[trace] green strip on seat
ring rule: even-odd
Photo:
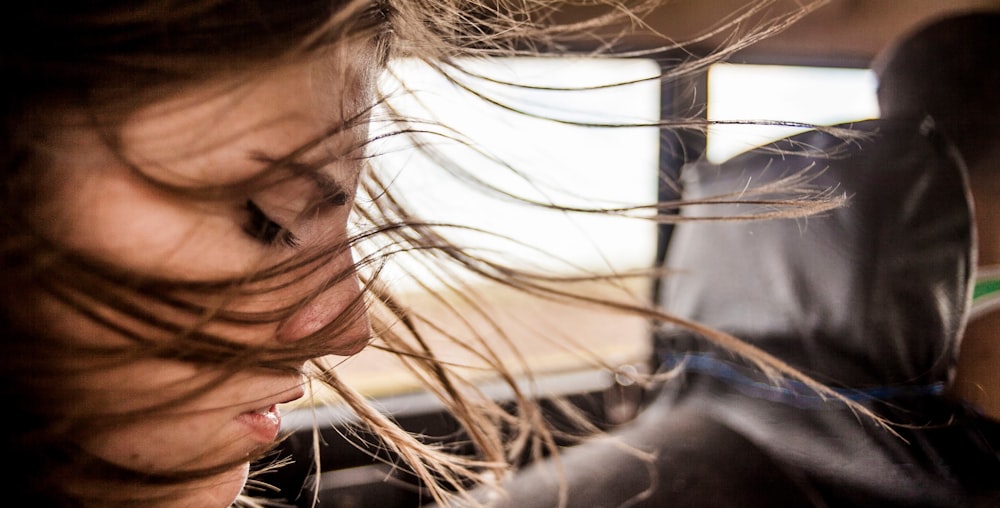
[[[979,281],[977,281],[974,288],[973,299],[974,300],[1000,291],[1000,278],[992,278]]]

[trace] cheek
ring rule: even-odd
[[[119,177],[81,178],[73,193],[55,201],[42,222],[43,232],[70,248],[100,259],[112,260],[120,267],[140,272],[184,280],[233,277],[263,264],[263,252],[252,244],[252,240],[243,236],[232,210],[227,216],[223,211],[210,212],[134,181],[127,174]]]
[[[119,484],[114,484],[112,498],[126,500],[125,506],[140,506],[136,500],[156,499],[155,507],[160,508],[225,508],[231,507],[242,491],[249,475],[249,463],[205,479],[172,487],[154,487],[135,484],[123,486]],[[69,488],[87,497],[106,498],[109,494],[104,486],[98,484],[72,485],[72,480],[68,479]]]
[[[178,468],[191,468],[216,464],[228,458],[204,437],[220,433],[221,429],[212,418],[157,417],[147,419],[137,423],[118,426],[84,441],[83,447],[94,454],[119,465],[143,471],[172,471]],[[188,443],[199,445],[195,449]]]
[[[102,369],[91,374],[66,381],[84,388],[76,409],[81,415],[126,415],[123,420],[108,417],[105,422],[95,421],[97,428],[93,434],[81,436],[81,445],[92,453],[117,464],[144,471],[170,471],[214,467],[224,463],[244,460],[267,444],[258,439],[236,419],[245,408],[261,398],[277,398],[286,386],[295,387],[299,381],[294,378],[265,377],[248,374],[219,380],[212,373],[197,373],[193,367],[181,363],[161,360],[143,360],[113,369]],[[166,404],[167,408],[150,413],[129,413]]]

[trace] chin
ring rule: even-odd
[[[204,508],[229,508],[240,495],[248,478],[250,464],[247,463],[211,479],[206,480],[192,487],[189,495],[178,499],[174,502],[162,508],[189,508],[193,507]]]
[[[215,493],[211,500],[215,504],[196,505],[198,506],[227,508],[231,506],[241,493],[248,479],[250,465],[249,462],[220,477],[220,482],[208,488]]]

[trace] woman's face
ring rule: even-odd
[[[364,125],[336,134],[303,155],[305,162],[343,155],[308,176],[301,175],[218,202],[199,201],[157,188],[124,162],[93,128],[68,128],[56,134],[51,145],[50,195],[36,215],[42,232],[68,247],[138,273],[188,280],[220,279],[253,272],[317,245],[329,245],[345,239],[348,216],[360,171],[358,149],[367,133]],[[261,159],[284,157],[370,104],[373,65],[364,51],[339,51],[338,57],[287,66],[238,87],[199,86],[138,111],[122,125],[120,154],[152,179],[189,187],[234,183],[259,172],[268,164]],[[146,359],[84,373],[70,381],[89,395],[78,402],[81,411],[116,413],[152,407],[198,386],[198,396],[163,415],[113,427],[82,439],[84,448],[117,464],[150,472],[195,469],[243,459],[275,440],[281,419],[275,406],[303,396],[303,379],[299,374],[251,369],[217,379],[218,371],[172,360]],[[208,324],[203,329],[251,346],[287,346],[335,319],[360,295],[357,279],[351,276],[322,291],[319,297],[277,324],[245,326]],[[293,303],[333,276],[354,266],[347,250],[297,283],[253,297],[241,297],[223,305],[242,311],[261,311]],[[118,345],[127,340],[58,302],[42,300],[42,317],[55,333],[92,345]],[[244,485],[248,465],[243,465],[193,487],[175,506],[228,506]],[[369,336],[367,318],[357,317],[346,332],[330,340],[330,350],[348,356],[363,348]]]

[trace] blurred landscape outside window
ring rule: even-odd
[[[565,205],[606,206],[655,202],[657,191],[659,132],[654,128],[620,128],[571,125],[575,120],[603,124],[657,122],[660,110],[660,84],[649,79],[660,71],[655,61],[640,59],[573,59],[525,58],[466,62],[473,75],[489,77],[457,76],[491,98],[485,102],[414,61],[396,61],[381,84],[396,109],[409,117],[427,120],[413,126],[438,133],[428,137],[439,151],[475,177],[519,196]],[[652,266],[656,248],[656,227],[652,222],[556,212],[519,204],[485,193],[473,192],[399,137],[390,136],[372,147],[377,168],[421,218],[434,222],[459,223],[517,239],[554,256],[542,256],[531,248],[516,248],[513,255],[527,266],[553,273],[564,273],[568,267],[621,271]],[[720,64],[710,68],[706,111],[711,120],[780,120],[824,125],[878,117],[873,73],[859,69]],[[525,357],[528,368],[541,375],[593,368],[582,348],[611,365],[646,361],[651,346],[649,324],[638,318],[595,312],[555,303],[543,305],[503,289],[487,289],[493,319],[506,329]],[[345,361],[338,370],[344,379],[368,396],[382,397],[415,391],[417,382],[387,354],[371,348]],[[802,129],[776,126],[718,126],[709,128],[706,156],[714,162]],[[420,297],[414,281],[426,274],[421,264],[400,257],[380,276],[392,289],[432,316],[438,304]],[[510,241],[468,231],[445,229],[447,236],[461,245],[474,245],[482,254],[503,251],[505,262],[512,260]],[[570,92],[491,84],[490,80],[573,88]],[[461,349],[446,345],[441,358],[459,363],[470,360]],[[644,284],[623,288],[638,298],[649,298],[650,289]],[[632,80],[637,83],[619,87],[581,89]],[[572,171],[573,188],[565,189],[566,171]],[[496,106],[491,101],[521,110],[527,115]],[[401,79],[412,93],[401,93]],[[551,83],[553,74],[561,77],[561,83]],[[518,171],[490,161],[495,158]]]

